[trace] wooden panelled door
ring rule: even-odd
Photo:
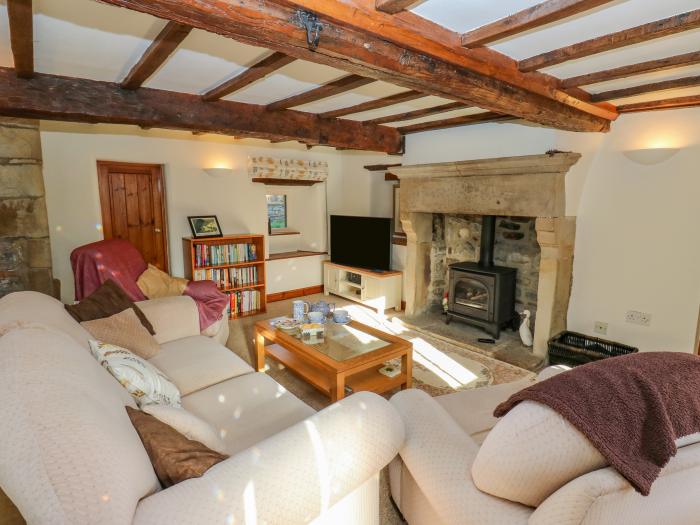
[[[161,165],[124,163],[97,161],[99,190],[102,214],[102,225],[105,240],[116,238],[128,240],[139,250],[146,262],[151,264],[168,273],[168,258],[167,229],[163,172]]]

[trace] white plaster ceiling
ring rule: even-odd
[[[90,0],[34,0],[35,18],[35,63],[39,72],[117,82],[123,78],[165,24],[164,20]],[[593,11],[497,42],[491,47],[516,59],[522,59],[570,44],[699,8],[700,0],[616,0]],[[168,60],[146,83],[147,87],[191,93],[201,93],[238,74],[268,54],[269,50],[247,45],[200,30],[193,30]],[[700,29],[550,67],[547,72],[563,78],[688,52],[700,50]],[[413,7],[413,12],[458,32],[464,32],[536,4],[542,0],[424,0]],[[272,75],[225,98],[247,103],[266,104],[304,92],[348,74],[336,69],[303,61],[296,61]],[[383,82],[375,82],[361,88],[297,108],[305,111],[322,112],[350,106],[402,92],[406,89]],[[700,75],[700,65],[602,83],[586,88],[594,93],[664,80]],[[426,97],[398,105],[346,117],[355,120],[363,120],[407,112],[451,102],[438,97]],[[6,6],[6,0],[0,0],[0,66],[12,67]],[[626,103],[699,93],[700,88],[689,88],[626,98],[615,102]],[[410,124],[468,114],[479,110],[471,108],[414,120]]]

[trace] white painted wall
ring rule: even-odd
[[[73,279],[68,256],[75,247],[102,239],[101,219],[96,170],[96,160],[153,163],[164,164],[168,220],[171,273],[183,276],[182,238],[191,234],[186,219],[187,215],[216,214],[225,233],[251,232],[264,234],[267,229],[265,193],[283,191],[288,197],[289,226],[300,231],[299,248],[317,251],[327,250],[327,212],[368,214],[367,195],[368,173],[360,167],[368,162],[386,162],[386,156],[354,154],[348,169],[344,165],[344,155],[328,147],[311,150],[290,143],[271,146],[267,142],[248,140],[234,142],[231,138],[207,135],[196,137],[188,133],[153,130],[145,131],[129,126],[88,125],[42,122],[42,141],[54,274],[62,283],[63,301],[73,301]],[[269,187],[251,182],[247,174],[247,158],[252,155],[266,155],[283,158],[328,160],[330,173],[327,183],[306,187]],[[321,256],[268,262],[268,293],[272,293],[322,284]],[[201,168],[216,166],[234,168],[232,177],[211,178]]]
[[[700,232],[700,108],[622,116],[609,134],[575,134],[513,124],[491,124],[408,136],[404,165],[541,153],[551,149],[581,152],[583,157],[567,176],[567,215],[577,215],[577,236],[572,294],[568,320],[570,329],[592,334],[595,320],[609,323],[607,337],[636,346],[643,350],[693,351],[700,297]],[[626,150],[662,146],[682,147],[681,151],[667,162],[654,166],[640,166],[627,159],[622,152]],[[642,327],[625,323],[625,314],[629,309],[652,313],[651,327]]]

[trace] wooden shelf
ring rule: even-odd
[[[301,233],[297,231],[289,230],[285,230],[281,231],[273,231],[268,235],[271,236],[279,236],[296,235],[300,235]]]
[[[259,291],[260,299],[260,308],[255,311],[237,314],[231,313],[228,319],[236,319],[250,316],[265,312],[267,299],[266,290],[265,261],[265,236],[261,234],[248,234],[230,235],[207,238],[183,238],[183,255],[185,266],[185,278],[192,280],[196,271],[221,270],[226,271],[239,268],[247,268],[256,267],[257,283],[243,286],[225,288],[222,283],[216,283],[220,290],[229,295],[240,292],[249,291]],[[209,247],[230,244],[253,244],[258,259],[251,261],[203,266],[196,266],[196,251],[198,245]]]
[[[260,309],[254,311],[236,314],[231,313],[230,319],[239,319],[253,316],[267,312],[266,311],[266,309]]]
[[[252,178],[253,183],[261,183],[266,185],[283,186],[312,186],[326,181],[305,180],[287,179],[256,178]]]
[[[345,285],[360,289],[362,288],[361,285],[350,281],[344,280],[339,281],[339,284],[344,285]]]
[[[236,268],[264,264],[265,261],[259,260],[251,261],[239,263],[233,263],[221,265],[213,266],[195,266],[194,270],[224,269],[231,268]]]
[[[297,354],[290,351],[277,344],[273,344],[265,347],[266,354],[287,367],[293,373],[300,376],[327,396],[331,394],[332,383],[330,374],[326,374],[317,366],[302,358]],[[391,378],[379,373],[379,365],[375,368],[371,368],[347,377],[346,386],[352,388],[353,392],[366,391],[381,393],[399,388],[408,380],[405,372]]]
[[[231,288],[220,288],[221,291],[226,292],[230,292],[241,291],[245,290],[262,288],[266,285],[263,284],[253,284],[255,285],[250,285]]]
[[[394,164],[386,164],[368,165],[364,166],[364,169],[370,171],[386,171],[391,168],[394,167],[399,167],[403,165],[400,163],[396,163]]]
[[[301,257],[307,257],[323,255],[327,255],[328,252],[301,251],[300,251],[296,251],[292,252],[284,252],[273,254],[269,254],[267,260],[270,261],[288,259],[296,258]]]

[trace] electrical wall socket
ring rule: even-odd
[[[595,333],[603,335],[607,334],[608,327],[608,323],[599,321],[594,322],[594,329]]]
[[[631,311],[626,312],[625,321],[628,323],[635,324],[643,326],[650,326],[652,317],[651,314],[637,311]]]

